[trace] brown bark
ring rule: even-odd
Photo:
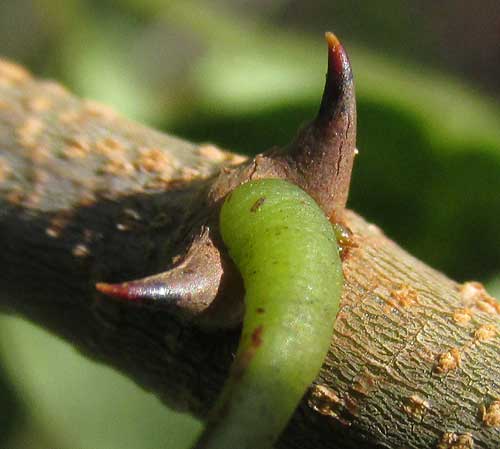
[[[35,80],[21,68],[2,62],[0,68],[0,285],[2,307],[27,318],[64,337],[88,356],[117,368],[173,406],[203,417],[224,382],[238,336],[237,331],[207,333],[164,310],[148,309],[108,299],[96,294],[94,282],[124,280],[161,271],[186,242],[204,206],[203,196],[222,167],[240,158],[208,145],[196,146],[132,123],[100,105],[75,98],[55,83]],[[284,448],[472,448],[500,448],[500,306],[476,283],[459,285],[419,262],[354,213],[344,215],[355,244],[344,261],[346,285],[329,355],[317,380],[294,417],[278,446]]]

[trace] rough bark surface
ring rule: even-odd
[[[172,406],[203,417],[213,402],[226,377],[238,336],[238,331],[207,333],[165,311],[148,309],[107,299],[95,293],[95,281],[118,281],[147,275],[163,270],[189,238],[192,225],[204,208],[204,196],[216,173],[242,158],[208,145],[195,146],[128,121],[102,105],[78,99],[53,82],[35,80],[20,67],[4,61],[0,63],[0,300],[3,309],[24,316],[66,339],[90,357],[117,368]],[[318,378],[303,401],[279,444],[280,448],[500,448],[500,306],[477,282],[459,285],[415,259],[354,213],[348,211],[343,219],[353,232],[353,244],[344,262],[346,285],[329,355]]]

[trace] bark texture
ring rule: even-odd
[[[31,319],[69,341],[87,355],[120,370],[172,406],[202,417],[213,403],[225,379],[238,338],[238,331],[205,332],[176,315],[107,299],[95,292],[94,282],[124,280],[160,272],[190,239],[192,226],[203,214],[206,194],[216,174],[243,158],[209,145],[194,145],[165,135],[126,120],[102,105],[76,98],[54,82],[36,80],[18,66],[2,61],[0,68],[0,302],[3,309]],[[419,448],[500,448],[500,306],[477,282],[459,285],[420,262],[385,237],[381,231],[350,211],[343,218],[353,233],[352,244],[343,263],[346,285],[330,351],[316,383],[312,386],[279,443],[280,448]]]

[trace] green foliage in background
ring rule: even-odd
[[[315,115],[324,80],[326,47],[322,39],[322,28],[314,36],[271,25],[263,16],[246,15],[228,7],[209,6],[209,2],[145,0],[103,1],[67,0],[63,2],[36,0],[10,0],[0,3],[0,53],[28,65],[36,74],[58,79],[80,95],[110,103],[123,114],[193,140],[214,142],[249,155],[289,141],[301,124]],[[358,155],[353,179],[350,206],[376,224],[415,255],[458,280],[475,279],[491,282],[494,294],[500,294],[500,125],[500,106],[451,77],[435,73],[414,63],[379,55],[376,42],[369,48],[357,45],[355,32],[345,42],[353,63],[358,96]],[[178,448],[189,444],[200,427],[193,419],[166,410],[157,400],[111,370],[84,359],[70,347],[32,326],[11,317],[2,317],[0,326],[2,359],[0,363],[0,446],[7,449],[37,448],[79,449]],[[371,14],[361,14],[353,29],[361,34],[378,29]],[[403,41],[418,33],[406,33],[393,18],[391,29]],[[394,16],[394,1],[377,2],[377,8]],[[416,49],[422,42],[412,42]]]

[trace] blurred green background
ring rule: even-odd
[[[386,233],[418,257],[458,280],[477,279],[488,284],[493,295],[500,295],[500,4],[497,0],[470,1],[348,0],[337,1],[261,0],[166,1],[156,0],[1,0],[0,5],[0,54],[22,63],[38,75],[60,80],[79,95],[108,103],[127,116],[196,141],[213,141],[228,149],[251,154],[290,140],[299,126],[315,114],[321,94],[326,63],[323,31],[336,31],[350,53],[355,73],[358,97],[358,155],[349,206],[382,227]],[[193,419],[170,411],[123,376],[81,357],[74,349],[32,325],[10,316],[2,316],[0,327],[0,447],[8,449],[147,449],[187,447],[201,427]]]

